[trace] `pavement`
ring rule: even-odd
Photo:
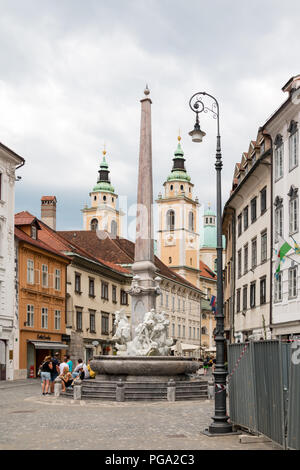
[[[271,442],[247,443],[241,444],[237,435],[221,437],[207,437],[200,432],[210,424],[213,413],[213,400],[181,402],[122,403],[110,402],[75,401],[65,397],[42,396],[40,382],[37,378],[13,382],[0,382],[0,450],[82,450],[243,450],[274,450],[279,448]]]

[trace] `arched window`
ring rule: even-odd
[[[95,194],[94,198],[95,202],[97,200],[97,196]]]
[[[114,220],[112,220],[111,225],[111,235],[114,237],[118,236],[117,235],[117,222]]]
[[[190,231],[194,231],[194,214],[191,210],[189,213],[189,229]]]
[[[166,222],[167,226],[167,229],[171,231],[174,230],[175,226],[175,214],[174,210],[169,210],[167,213],[166,218],[167,218]]]
[[[106,195],[103,195],[103,201],[106,201]]]
[[[184,189],[184,186],[182,184],[180,187],[181,191],[185,190]]]
[[[90,226],[91,226],[91,230],[95,231],[96,229],[97,231],[98,225],[98,220],[96,219],[92,219]]]
[[[173,190],[173,185],[170,185],[170,190]]]

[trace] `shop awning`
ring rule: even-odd
[[[180,346],[182,350],[189,351],[197,350],[199,349],[199,345],[187,344],[181,343]]]
[[[69,346],[66,344],[58,342],[44,341],[30,341],[30,343],[32,343],[36,349],[52,349],[50,350],[60,349],[64,350],[68,348]]]

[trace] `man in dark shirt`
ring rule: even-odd
[[[51,372],[50,387],[51,393],[54,393],[54,382],[57,377],[59,374],[59,366],[60,362],[59,358],[60,356],[59,352],[56,352],[55,355],[51,359],[53,366],[53,368]]]

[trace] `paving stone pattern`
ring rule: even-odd
[[[168,450],[224,449],[233,450],[272,450],[276,447],[271,443],[258,443],[240,444],[238,436],[209,438],[200,433],[210,423],[213,412],[213,401],[165,402],[138,403],[128,402],[123,403],[82,401],[78,402],[67,398],[41,395],[39,379],[14,382],[0,382],[0,450],[27,449],[71,449],[133,450],[131,449]]]

